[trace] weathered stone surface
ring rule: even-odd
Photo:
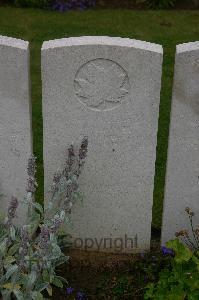
[[[29,76],[29,49],[28,42],[8,37],[0,36],[0,194],[4,194],[0,199],[0,205],[1,213],[5,213],[9,202],[12,196],[16,196],[20,202],[25,197],[27,178],[26,168],[28,159],[32,151],[31,119],[30,114],[31,108],[30,99]],[[18,223],[23,223],[25,220],[25,208],[23,204],[21,204],[18,210]]]
[[[83,136],[88,136],[89,146],[87,161],[81,177],[81,189],[84,194],[83,204],[77,204],[73,209],[72,217],[73,223],[72,233],[74,238],[82,238],[76,242],[85,246],[85,238],[90,238],[87,242],[90,249],[114,251],[121,242],[115,238],[122,238],[125,244],[125,236],[134,240],[134,248],[137,235],[137,247],[133,250],[138,251],[149,248],[151,232],[151,218],[156,150],[156,140],[158,120],[162,57],[162,46],[140,41],[122,38],[100,37],[79,37],[44,42],[42,49],[43,112],[44,130],[44,152],[45,188],[46,200],[48,196],[48,192],[55,171],[64,165],[66,147],[72,142],[79,142]],[[109,245],[104,247],[104,238],[112,238],[112,249]],[[132,244],[129,240],[126,246],[121,247],[123,252],[130,250]]]
[[[175,237],[175,232],[186,228],[190,229],[189,222],[184,210],[188,206],[196,213],[195,222],[199,225],[199,208],[198,204],[199,188],[199,182],[198,178],[199,174],[199,42],[191,43],[178,45],[176,51],[175,69],[171,116],[169,143],[166,181],[163,218],[162,235],[162,244]]]

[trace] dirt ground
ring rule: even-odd
[[[85,292],[86,296],[86,300],[134,300],[132,299],[139,300],[143,299],[144,287],[145,285],[142,280],[144,267],[146,263],[146,256],[153,257],[160,251],[159,236],[159,232],[153,232],[152,234],[153,238],[151,244],[151,251],[147,253],[143,256],[139,254],[108,253],[77,250],[68,250],[64,253],[70,257],[70,258],[68,263],[62,266],[57,270],[60,275],[66,278],[69,282],[69,286],[75,288],[75,290]],[[63,289],[53,289],[53,299],[59,300],[66,299],[73,299],[73,297],[67,298],[66,287]]]

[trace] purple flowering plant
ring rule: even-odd
[[[94,7],[96,4],[96,0],[13,0],[15,6],[20,7],[29,7],[40,8],[44,9],[53,10],[61,12],[65,12],[71,10],[84,10],[88,8]]]
[[[171,263],[169,267],[163,268],[159,274],[159,279],[156,283],[152,282],[148,284],[146,288],[145,299],[199,299],[199,231],[199,226],[194,226],[193,221],[194,214],[188,206],[185,210],[188,216],[190,223],[191,231],[190,233],[187,229],[183,229],[176,233],[176,238],[167,242],[166,245],[161,248],[163,255],[171,258]]]
[[[29,158],[27,171],[28,175],[27,188],[27,194],[24,202],[27,206],[27,216],[26,225],[19,227],[16,226],[14,221],[17,215],[17,210],[19,203],[17,197],[12,197],[8,208],[7,215],[4,220],[0,223],[0,292],[3,299],[9,299],[14,298],[22,300],[30,299],[37,300],[44,299],[43,295],[43,291],[47,291],[49,296],[52,297],[52,287],[55,286],[62,288],[64,283],[67,283],[66,279],[56,275],[56,267],[70,259],[62,251],[59,241],[63,225],[69,223],[71,210],[75,202],[81,195],[79,189],[78,181],[87,155],[88,140],[85,136],[77,150],[72,144],[67,150],[66,161],[63,170],[58,172],[54,175],[53,182],[49,194],[48,207],[44,210],[40,204],[34,201],[34,195],[37,185],[35,177],[36,171],[36,160],[34,156]],[[79,299],[82,299],[79,294]]]
[[[77,300],[85,300],[87,299],[85,293],[81,292],[82,291],[77,291],[73,288],[72,287],[68,287],[66,290],[66,299]]]
[[[64,12],[75,9],[82,10],[84,10],[88,8],[93,7],[95,6],[96,2],[95,0],[60,0],[56,0],[52,2],[51,7],[54,10],[56,10],[60,12]]]
[[[168,248],[164,246],[161,247],[161,248],[163,255],[169,255],[174,256],[174,252],[173,249]]]

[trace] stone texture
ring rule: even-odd
[[[28,159],[32,151],[31,119],[30,114],[31,108],[30,99],[29,76],[29,47],[28,42],[8,37],[0,36],[0,194],[4,194],[0,199],[0,204],[1,214],[6,212],[11,196],[16,196],[19,201],[24,198],[25,194],[27,179],[26,168]],[[23,223],[25,219],[25,208],[23,204],[21,204],[18,210],[18,218],[17,223]]]
[[[199,42],[191,43],[178,45],[176,51],[175,70],[172,102],[169,143],[165,194],[162,233],[162,244],[175,237],[175,232],[185,228],[190,229],[189,222],[184,210],[188,206],[195,212],[196,216],[195,218],[196,224],[199,224],[199,208],[198,204],[199,190],[199,123]]]
[[[45,179],[45,194],[47,199],[54,172],[64,165],[66,148],[71,142],[79,143],[83,136],[88,136],[89,144],[87,161],[81,177],[80,187],[84,194],[83,204],[77,203],[73,209],[72,217],[73,225],[71,232],[74,238],[90,238],[99,242],[103,238],[124,238],[125,234],[130,238],[138,238],[136,251],[148,249],[150,244],[153,188],[156,152],[156,140],[158,121],[162,61],[162,46],[140,41],[122,38],[100,37],[78,37],[44,42],[42,49],[43,112],[44,130],[44,157]],[[115,246],[111,249],[99,249],[102,250],[113,251],[117,250]],[[91,250],[98,249],[95,242]],[[130,242],[126,248],[132,247]],[[131,249],[121,249],[125,252]]]

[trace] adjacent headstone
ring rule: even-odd
[[[140,41],[123,38],[101,37],[76,37],[44,42],[42,49],[43,114],[44,128],[44,152],[45,190],[46,200],[48,196],[48,191],[52,182],[53,175],[58,168],[62,168],[65,162],[66,148],[71,142],[78,143],[84,136],[88,136],[89,144],[88,155],[85,167],[81,177],[80,187],[84,194],[83,204],[79,203],[73,207],[72,219],[73,223],[72,233],[75,247],[94,250],[107,251],[139,251],[148,249],[150,245],[153,189],[155,167],[156,149],[162,63],[162,46]]]
[[[175,238],[175,232],[184,229],[190,229],[188,217],[185,212],[185,208],[189,207],[194,211],[196,224],[199,224],[199,207],[198,203],[199,195],[199,42],[183,44],[177,46],[176,55],[173,93],[171,115],[168,156],[166,182],[164,205],[162,233],[162,244],[164,244],[170,239]]]
[[[19,202],[24,199],[27,181],[27,173],[26,169],[28,159],[32,152],[31,121],[31,113],[29,78],[29,43],[18,39],[0,36],[0,194],[3,194],[0,198],[0,206],[1,214],[6,212],[9,203],[12,196],[18,197]],[[18,210],[18,218],[17,223],[22,224],[25,220],[25,208],[24,204],[21,204]]]

